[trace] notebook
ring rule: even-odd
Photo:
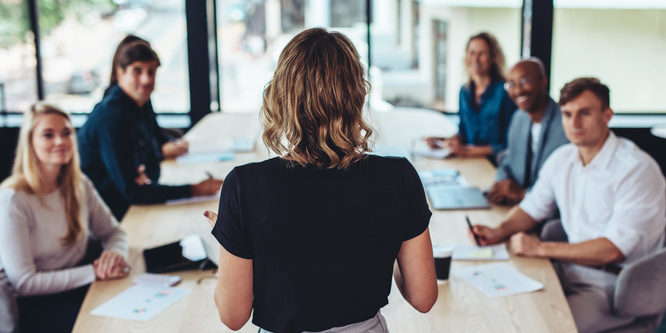
[[[489,209],[490,205],[480,189],[476,187],[460,186],[452,186],[444,184],[433,184],[426,187],[426,191],[434,209],[446,210],[461,209]]]

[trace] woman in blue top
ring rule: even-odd
[[[467,83],[461,88],[459,100],[459,112],[460,122],[459,133],[455,136],[447,139],[441,138],[428,138],[428,143],[432,148],[441,147],[448,147],[453,155],[466,157],[477,156],[497,157],[500,152],[506,147],[508,126],[512,115],[517,108],[508,95],[503,86],[505,79],[504,75],[505,59],[500,46],[495,37],[488,33],[483,32],[473,36],[467,42],[465,63],[469,79]]]

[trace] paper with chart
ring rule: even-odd
[[[91,311],[92,315],[142,321],[147,321],[166,309],[173,304],[191,292],[190,290],[181,288],[166,288],[138,285],[129,288],[98,307]]]
[[[543,289],[543,284],[530,278],[519,272],[517,270],[505,263],[492,263],[494,264],[481,265],[455,269],[453,274],[465,281],[488,296],[492,298],[507,296],[524,293],[527,293]]]
[[[454,248],[452,258],[454,260],[509,260],[509,254],[504,244],[498,244],[496,245],[479,247],[475,245],[456,245]]]

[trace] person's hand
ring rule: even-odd
[[[215,213],[209,210],[204,211],[204,215],[207,219],[209,224],[212,226],[210,227],[215,227],[218,215]]]
[[[491,245],[499,243],[503,240],[503,236],[499,229],[495,228],[491,228],[486,226],[480,225],[473,225],[473,231],[477,236],[479,240],[479,243],[483,246],[487,245]],[[474,241],[474,236],[469,231],[469,235]]]
[[[145,170],[145,165],[141,164],[137,169],[137,173],[138,175],[135,179],[135,183],[140,186],[147,184],[151,184],[151,182],[150,178],[146,175]]]
[[[444,142],[445,138],[435,137],[429,137],[425,139],[428,146],[432,149],[440,149],[444,148]]]
[[[186,141],[181,139],[179,140],[166,142],[162,147],[162,151],[164,158],[170,158],[177,157],[183,155],[187,153],[189,148],[189,143]]]
[[[495,183],[488,192],[487,197],[489,201],[496,204],[500,204],[513,205],[519,203],[523,199],[525,194],[525,190],[515,181],[510,179],[505,179],[507,180],[502,180]]]
[[[202,196],[213,195],[218,193],[223,183],[223,180],[216,179],[212,178],[209,178],[197,184],[192,184],[191,187],[193,197],[198,196]]]
[[[444,140],[444,147],[449,149],[450,153],[453,156],[464,157],[467,155],[467,146],[462,143],[459,136],[455,136],[448,139]]]
[[[131,267],[125,260],[121,254],[113,251],[108,251],[104,250],[98,259],[93,262],[93,266],[97,280],[104,280],[121,278],[128,275]]]
[[[530,257],[541,257],[540,252],[541,246],[541,242],[537,236],[532,234],[528,234],[524,232],[519,232],[510,237],[510,248],[513,253],[519,256]]]

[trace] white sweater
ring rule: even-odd
[[[0,276],[6,276],[18,296],[46,295],[71,290],[91,283],[96,279],[92,264],[74,267],[85,256],[89,234],[101,241],[105,250],[115,251],[127,257],[128,244],[126,235],[97,192],[89,179],[84,176],[83,186],[84,190],[81,202],[81,221],[84,227],[84,234],[71,247],[64,246],[60,240],[67,234],[67,223],[63,198],[59,190],[44,196],[43,203],[34,195],[5,188],[0,189]]]

